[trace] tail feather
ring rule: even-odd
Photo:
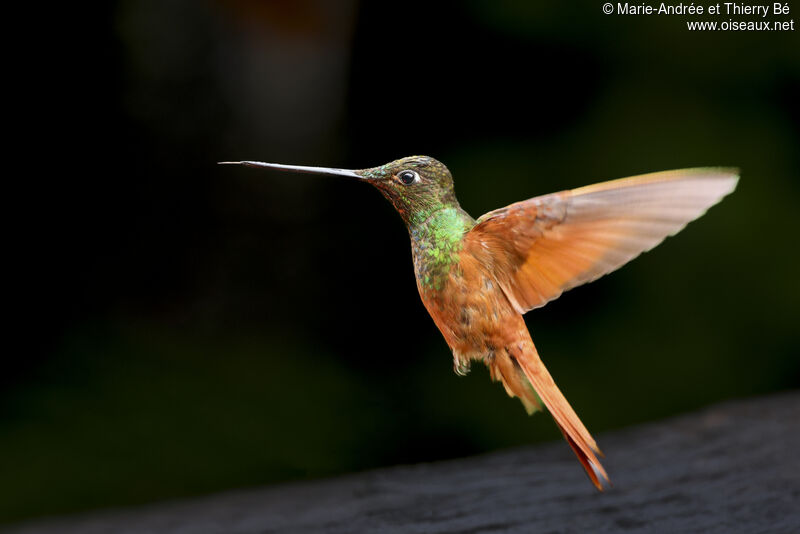
[[[584,468],[593,485],[600,491],[604,491],[604,485],[600,478],[601,476],[606,484],[610,485],[610,481],[607,474],[602,466],[595,457],[594,460],[585,454],[583,450],[578,446],[574,439],[557,423],[562,434]]]
[[[610,480],[598,457],[603,455],[592,437],[557,386],[541,360],[532,341],[526,340],[513,347],[509,347],[509,354],[496,355],[491,367],[493,378],[501,379],[509,395],[519,397],[530,414],[533,406],[539,406],[543,403],[553,417],[557,425],[584,468],[590,479],[597,489],[602,491],[605,484],[610,485]],[[511,370],[509,363],[521,371],[516,373]]]
[[[532,414],[543,409],[542,403],[524,373],[518,362],[511,355],[504,351],[501,351],[494,355],[489,366],[491,377],[494,381],[501,381],[507,393],[511,397],[518,397],[524,406],[528,415]]]

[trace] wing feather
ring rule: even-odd
[[[606,182],[534,198],[487,213],[466,236],[466,245],[474,250],[481,248],[492,253],[482,255],[493,263],[491,267],[508,298],[520,313],[542,306],[573,287],[589,282],[617,269],[640,254],[653,248],[667,237],[675,234],[736,188],[738,177],[737,169],[698,168],[656,173]]]

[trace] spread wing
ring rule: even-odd
[[[656,173],[616,180],[529,199],[488,213],[481,217],[465,237],[465,247],[488,265],[516,310],[520,313],[539,307],[560,296],[564,291],[598,278],[617,269],[643,252],[650,250],[668,236],[676,234],[689,222],[699,217],[736,187],[738,176],[737,169],[697,168]]]

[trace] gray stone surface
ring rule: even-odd
[[[615,485],[604,494],[596,493],[565,443],[551,443],[451,461],[378,470],[327,480],[280,485],[259,489],[223,493],[202,498],[32,522],[12,527],[4,532],[19,534],[81,533],[121,533],[242,534],[279,532],[338,533],[374,532],[421,533],[691,532],[718,533],[800,532],[800,392],[791,392],[768,397],[730,402],[670,420],[600,435],[598,441],[608,454],[605,464]]]

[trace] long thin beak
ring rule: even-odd
[[[289,165],[269,163],[254,161],[224,161],[217,164],[234,165],[242,165],[250,167],[260,167],[292,172],[336,176],[341,176],[365,179],[365,178],[353,170],[322,167]]]

